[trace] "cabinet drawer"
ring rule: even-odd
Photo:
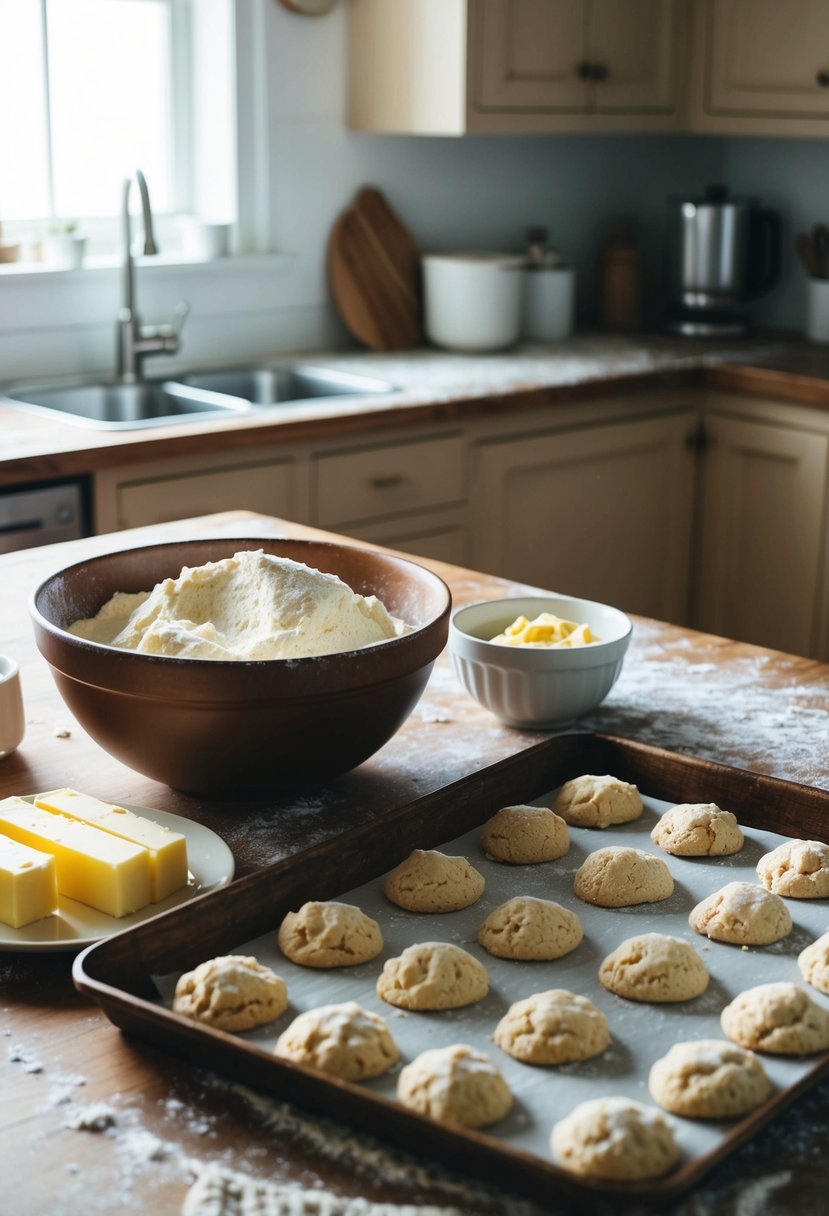
[[[460,435],[436,439],[318,456],[314,465],[315,520],[322,526],[341,525],[461,502],[464,496],[464,442]]]
[[[124,482],[117,487],[118,526],[133,527],[234,509],[246,509],[276,516],[291,516],[293,467],[289,462],[277,464],[254,464],[229,468],[217,468],[165,478],[144,479]]]

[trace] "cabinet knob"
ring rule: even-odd
[[[816,75],[816,82],[820,88],[829,88],[829,71],[825,70],[819,70]]]
[[[609,69],[606,64],[599,63],[592,66],[592,79],[599,82],[606,81],[610,74]]]
[[[685,436],[685,447],[690,451],[697,453],[703,453],[710,445],[710,437],[702,420],[699,420],[693,429]]]
[[[593,79],[593,65],[586,61],[581,61],[576,68],[576,73],[580,79],[585,81]]]

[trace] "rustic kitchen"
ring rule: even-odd
[[[248,1212],[364,1216],[559,1216],[587,1211],[723,1216],[822,1210],[829,1128],[829,34],[824,0],[0,0],[0,998],[3,1172],[15,1216],[156,1211],[162,1216],[241,1216]],[[288,568],[305,605],[291,649],[273,649],[264,587]],[[88,852],[101,847],[102,895],[94,894]],[[105,634],[106,613],[127,594],[129,612]],[[101,836],[142,856],[121,863]]]

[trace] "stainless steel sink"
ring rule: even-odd
[[[189,372],[174,379],[133,383],[80,382],[14,387],[0,393],[0,404],[100,430],[127,430],[237,416],[250,416],[258,408],[284,405],[303,400],[394,392],[394,386],[384,380],[309,365],[287,363]]]
[[[177,378],[183,383],[195,388],[228,394],[259,406],[264,406],[338,396],[354,396],[393,392],[395,387],[390,383],[377,378],[304,364],[277,364],[273,365],[248,366],[187,373]]]
[[[57,385],[15,387],[0,397],[0,401],[16,408],[99,430],[126,430],[243,414],[251,410],[247,401],[171,381],[134,383],[77,383]]]

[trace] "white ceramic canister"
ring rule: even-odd
[[[575,288],[575,271],[569,267],[528,269],[525,278],[524,313],[522,335],[527,341],[544,343],[559,341],[569,336],[573,328]]]
[[[806,335],[811,341],[821,343],[829,343],[829,279],[811,278],[808,282],[807,315]]]
[[[428,254],[423,256],[424,310],[425,332],[430,341],[441,347],[462,352],[483,352],[503,349],[517,342],[521,331],[526,260],[524,256],[495,253]]]

